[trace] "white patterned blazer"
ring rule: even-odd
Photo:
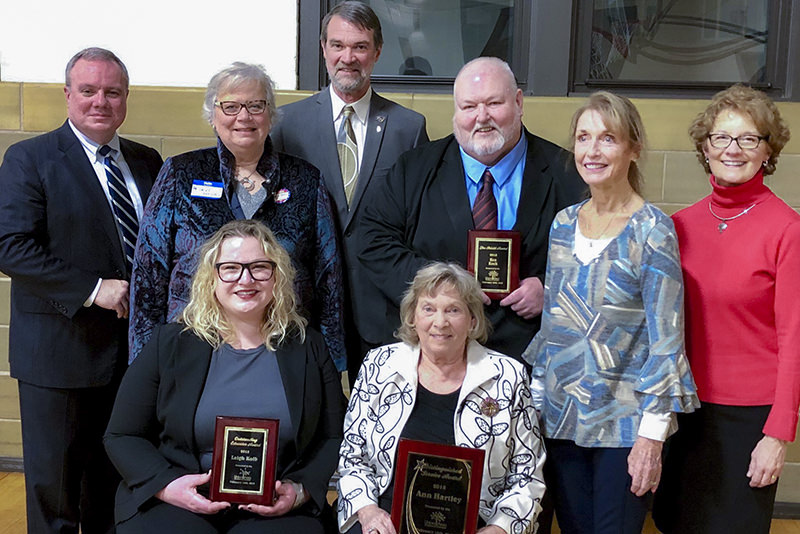
[[[529,389],[527,373],[519,362],[470,341],[467,351],[467,368],[453,421],[456,445],[484,449],[485,459],[479,513],[487,524],[501,527],[509,534],[532,533],[536,531],[536,521],[545,487],[542,474],[545,452]],[[396,451],[400,435],[415,404],[418,380],[419,347],[400,342],[372,350],[366,357],[353,388],[344,423],[344,440],[340,448],[338,493],[339,497],[338,512],[340,529],[343,533],[357,521],[357,510],[375,503],[393,481]],[[493,416],[487,415],[488,408],[499,408]]]

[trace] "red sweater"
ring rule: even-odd
[[[718,404],[743,406],[772,405],[763,433],[777,438],[794,441],[800,401],[800,216],[766,187],[760,172],[747,183],[733,187],[720,187],[711,177],[712,194],[673,216],[678,237],[685,285],[686,349],[701,401]],[[725,218],[733,217],[755,203],[745,215],[726,221],[727,229],[719,230],[720,221],[709,211],[709,202],[716,215]]]

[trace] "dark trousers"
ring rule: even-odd
[[[729,406],[702,402],[702,408],[690,414],[678,414],[679,431],[666,442],[666,455],[661,483],[656,494],[653,515],[656,524],[661,532],[673,534],[769,534],[778,482],[762,488],[751,488],[746,474],[751,459],[750,454],[763,436],[762,430],[772,406]]]
[[[547,439],[546,444],[548,456],[545,466],[545,480],[554,499],[556,515],[562,534],[641,534],[648,507],[648,496],[638,497],[630,491],[631,479],[627,471],[627,458],[631,448],[594,448],[580,447],[571,441]]]
[[[40,534],[51,533],[72,533],[93,534],[114,532],[113,523],[114,498],[120,477],[108,458],[103,447],[102,438],[108,422],[118,387],[118,380],[110,385],[93,388],[62,389],[41,387],[19,381],[19,388],[26,495],[28,532]]]
[[[117,534],[177,533],[206,534],[324,534],[323,523],[319,518],[302,515],[289,515],[271,518],[262,517],[255,514],[234,509],[212,515],[201,515],[176,507],[154,498],[147,503],[131,518],[117,525]]]

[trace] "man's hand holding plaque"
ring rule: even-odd
[[[519,262],[521,243],[520,233],[515,231],[491,230],[468,230],[468,252],[467,267],[470,272],[474,274],[482,289],[490,299],[500,300],[506,297],[519,286]]]

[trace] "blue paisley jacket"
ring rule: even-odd
[[[527,373],[520,363],[471,341],[467,353],[467,371],[461,388],[454,423],[456,445],[483,449],[486,453],[479,511],[486,523],[499,526],[509,534],[531,533],[536,531],[536,521],[545,487],[542,474],[545,453],[528,385]],[[417,369],[419,347],[400,342],[372,350],[367,355],[352,390],[344,424],[344,440],[340,448],[338,489],[339,497],[338,513],[340,529],[343,533],[357,521],[357,511],[367,505],[377,504],[378,498],[392,482],[398,438],[415,404],[418,380]],[[482,401],[496,400],[499,412],[492,417],[482,414]]]
[[[156,325],[176,321],[189,300],[192,275],[196,268],[200,246],[222,225],[237,218],[233,154],[218,140],[217,146],[185,153],[166,160],[153,187],[142,217],[132,273],[129,341],[131,362],[137,357]],[[301,159],[273,151],[269,137],[257,169],[266,179],[267,198],[253,216],[271,229],[290,256],[296,270],[295,289],[300,313],[309,320],[311,325],[322,332],[329,351],[338,369],[343,370],[346,364],[342,310],[343,302],[341,259],[328,195],[317,169]],[[222,198],[204,198],[193,194],[194,180],[223,182]]]

